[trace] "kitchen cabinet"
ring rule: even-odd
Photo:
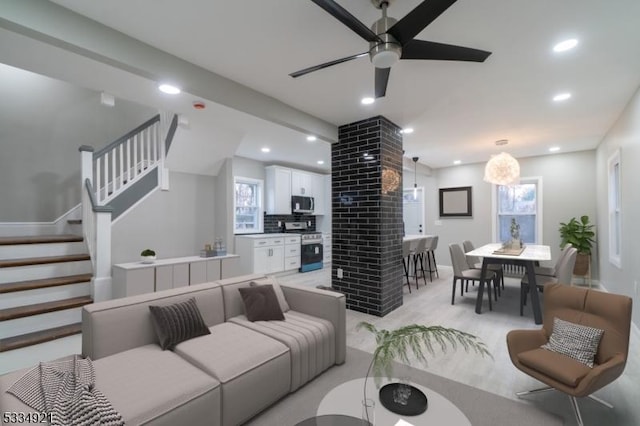
[[[112,265],[112,279],[113,297],[118,298],[148,293],[207,282],[216,281],[225,278],[242,275],[239,267],[240,259],[238,255],[232,254],[228,255],[206,258],[195,256],[157,260],[149,265],[136,262]]]
[[[292,270],[300,268],[301,260],[300,251],[301,253],[301,239],[300,235],[292,235],[285,237],[284,254],[284,271]]]
[[[274,215],[291,215],[291,196],[293,195],[314,197],[315,206],[314,215],[322,215],[327,214],[327,176],[330,176],[294,169],[287,168],[279,166],[267,166],[265,169],[265,210],[267,214]]]
[[[266,179],[265,186],[265,210],[267,214],[280,215],[287,215],[291,214],[291,179],[292,173],[291,169],[278,166],[269,166],[265,168],[265,175]]]
[[[236,235],[235,246],[236,253],[240,256],[240,267],[243,274],[264,273],[274,273],[299,267],[299,252],[292,252],[294,244],[299,251],[300,241],[300,236],[287,234],[255,234],[251,235]],[[297,265],[292,261],[297,258]]]
[[[313,184],[313,173],[292,169],[291,172],[291,195],[307,196],[314,197]]]

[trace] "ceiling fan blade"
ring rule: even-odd
[[[386,93],[387,85],[391,69],[392,68],[375,68],[375,98],[384,97]]]
[[[487,51],[471,48],[434,42],[419,40],[413,40],[402,47],[402,52],[401,59],[441,60],[463,61],[484,62],[491,53]]]
[[[391,27],[387,32],[390,34],[403,45],[410,41],[428,25],[432,22],[458,0],[425,0]]]
[[[345,9],[332,0],[311,0],[341,22],[364,39],[370,42],[378,41],[381,42],[383,41],[369,28]]]
[[[364,52],[358,54],[346,57],[328,62],[310,67],[289,74],[291,77],[296,78],[312,72],[332,66],[368,55],[368,52]]]

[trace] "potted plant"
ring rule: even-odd
[[[154,250],[150,249],[144,249],[141,253],[142,264],[143,263],[153,263],[156,259],[156,253]]]
[[[383,329],[378,330],[375,326],[367,322],[361,322],[357,325],[357,329],[363,328],[375,335],[377,345],[365,377],[364,392],[364,400],[367,401],[366,388],[368,376],[373,371],[375,383],[379,390],[381,403],[388,409],[403,414],[416,415],[426,410],[427,399],[421,391],[405,382],[387,384],[380,389],[381,380],[383,375],[391,380],[393,373],[393,361],[397,360],[406,364],[410,363],[409,356],[411,352],[423,364],[427,363],[427,354],[435,355],[435,348],[440,348],[444,353],[449,349],[457,350],[460,346],[467,352],[471,350],[480,355],[492,357],[488,351],[485,344],[473,335],[456,329],[439,326],[426,326],[418,324],[407,325],[390,331]],[[398,411],[396,409],[404,410],[402,406],[406,405],[413,392],[419,393],[424,400],[424,408],[413,413]],[[386,405],[383,393],[389,394],[390,388],[393,393],[393,403]]]
[[[594,241],[595,233],[593,229],[594,225],[590,223],[588,215],[583,215],[578,221],[574,216],[568,223],[560,223],[559,231],[561,238],[560,248],[564,248],[566,244],[570,244],[577,249],[577,255],[573,273],[582,276],[586,275],[589,269],[591,251]]]

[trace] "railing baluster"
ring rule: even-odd
[[[114,193],[116,190],[116,163],[117,161],[116,150],[112,150],[111,153],[111,178],[109,182],[111,182],[111,193]],[[107,197],[110,195],[108,191],[107,193]]]
[[[120,183],[119,188],[122,188],[124,185],[124,159],[123,154],[124,156],[123,149],[123,145],[119,145],[119,177]]]
[[[138,135],[135,135],[133,139],[133,148],[134,155],[133,159],[134,175],[134,179],[137,177],[138,173],[138,160],[137,162],[138,154]]]
[[[98,203],[101,204],[105,200],[108,194],[109,174],[109,156],[107,152],[104,156],[104,166],[103,187],[103,193],[101,201]]]
[[[95,189],[97,197],[99,203],[102,201],[100,195],[101,180],[102,162],[102,157],[98,157],[96,160],[96,164],[95,183]]]
[[[131,144],[131,138],[128,138],[126,142],[127,163],[126,165],[127,167],[127,181],[131,182],[131,148],[130,150]]]
[[[158,157],[157,158],[158,148],[158,123],[155,123],[152,129],[153,139],[153,144],[152,142],[153,148],[153,159],[154,165],[157,161]]]
[[[145,129],[144,134],[145,134],[146,146],[146,164],[147,168],[150,167],[151,153],[151,134],[150,129]]]

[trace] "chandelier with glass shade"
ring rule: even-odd
[[[484,181],[498,185],[511,185],[518,184],[520,179],[520,167],[518,161],[509,154],[505,152],[501,152],[501,153],[492,157],[487,163],[485,167]],[[509,141],[504,140],[496,141],[496,145],[505,145]]]

